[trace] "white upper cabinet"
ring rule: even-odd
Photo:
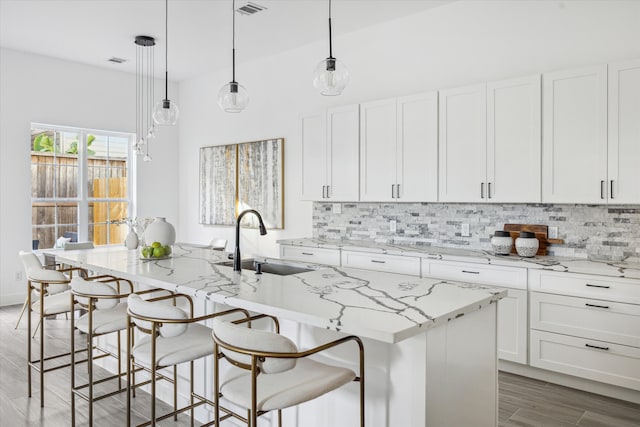
[[[539,75],[496,82],[487,84],[487,183],[486,200],[493,202],[508,203],[533,203],[541,201],[541,87]]]
[[[609,102],[608,139],[608,184],[607,189],[609,203],[625,203],[636,204],[640,203],[640,60],[611,64],[608,69],[609,85],[608,98]]]
[[[328,148],[326,140],[326,112],[307,115],[302,118],[302,200],[322,200],[326,191],[326,186],[328,181],[327,168],[327,158]]]
[[[438,200],[438,96],[437,91],[410,96],[402,97],[397,99],[397,178],[396,197],[399,202],[432,202]]]
[[[606,203],[607,194],[607,69],[605,65],[572,70],[543,74],[543,160],[542,164],[543,202],[568,203]]]
[[[359,201],[359,108],[357,104],[342,107],[332,108],[322,113],[307,115],[302,118],[302,200],[310,200]]]
[[[437,92],[428,93],[361,104],[360,117],[361,138],[360,167],[360,197],[362,201],[389,201],[412,202],[437,201]]]
[[[459,88],[440,92],[440,201],[455,202],[540,202],[541,197],[540,180],[540,159],[541,155],[540,128],[540,76],[527,77]]]
[[[439,100],[439,202],[477,202],[485,200],[486,190],[486,88],[485,84],[470,86],[440,91]]]

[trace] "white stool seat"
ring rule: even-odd
[[[127,305],[124,301],[112,308],[94,310],[92,322],[93,330],[93,334],[104,334],[117,331],[124,330],[127,328]],[[88,333],[88,312],[75,322],[75,326],[84,333]]]
[[[53,294],[55,295],[49,295],[44,298],[44,306],[43,315],[50,315],[59,314],[71,311],[71,300],[70,291],[64,291],[64,292]],[[40,300],[38,299],[32,304],[31,309],[36,312],[39,312],[40,308]],[[80,307],[76,305],[75,309],[79,309]]]
[[[156,339],[156,360],[158,366],[170,366],[197,359],[213,354],[213,341],[210,328],[196,323],[193,323],[188,326],[185,332],[179,335],[171,337],[158,336]],[[151,367],[151,336],[144,336],[135,343],[132,352],[137,364],[138,363],[146,367]]]
[[[257,378],[257,411],[268,411],[290,407],[313,399],[353,381],[357,375],[350,369],[327,365],[308,358],[301,358],[296,361],[295,367],[283,372],[272,374],[260,374]],[[251,394],[247,392],[251,387],[251,374],[234,367],[221,382],[220,390],[224,396],[234,403],[247,409],[251,408]]]

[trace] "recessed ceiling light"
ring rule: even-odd
[[[112,57],[107,60],[112,63],[121,64],[127,61],[126,59],[116,57]]]

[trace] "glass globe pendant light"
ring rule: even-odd
[[[177,122],[179,114],[179,110],[175,102],[169,100],[168,95],[168,0],[165,0],[165,98],[155,103],[152,116],[155,123],[159,125],[175,125]]]
[[[233,0],[232,3],[232,65],[232,81],[222,87],[219,92],[218,97],[218,105],[225,111],[231,113],[237,113],[243,111],[248,106],[249,98],[246,88],[235,81],[235,0]]]
[[[153,37],[142,35],[137,35],[134,40],[136,47],[136,142],[134,145],[134,149],[137,155],[142,155],[146,152],[148,154],[150,141],[155,138],[155,133],[152,115],[153,98],[155,77],[154,70],[154,58],[155,40]]]
[[[331,0],[329,0],[329,57],[319,63],[315,69],[313,83],[316,89],[319,90],[321,95],[330,96],[335,96],[340,95],[348,83],[349,79],[349,72],[345,65],[340,61],[333,57],[332,52],[332,36],[331,13]]]

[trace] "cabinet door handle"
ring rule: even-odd
[[[392,184],[391,195],[392,198],[396,198],[395,191],[395,184]]]
[[[396,184],[396,198],[400,199],[400,184]]]
[[[478,271],[472,271],[466,270],[462,270],[462,273],[473,274],[480,274],[480,272]]]
[[[376,260],[371,260],[372,263],[378,263],[382,264],[386,263],[386,261]]]
[[[609,347],[605,347],[593,345],[586,343],[588,344],[585,344],[586,347],[595,349],[604,350],[609,350]]]
[[[488,182],[487,187],[487,194],[489,199],[493,198],[492,197],[491,192],[491,182]]]
[[[605,289],[609,289],[611,287],[608,285],[596,285],[587,283],[585,286],[590,287],[601,288]]]
[[[601,199],[605,199],[605,194],[604,196],[605,188],[604,190],[605,185],[605,181],[603,180],[601,180],[601,184],[600,188],[601,192]]]
[[[323,199],[326,198],[326,187],[324,184],[322,187],[322,197]]]
[[[313,253],[303,252],[301,252],[302,255],[306,255],[310,256],[314,255]]]
[[[328,198],[332,197],[330,195],[330,190],[331,186],[329,185],[326,186],[327,190],[327,198]]]
[[[610,180],[610,199],[614,199],[614,180]]]
[[[590,307],[599,308],[608,309],[611,307],[607,306],[599,305],[595,304],[585,303],[585,306]]]
[[[481,199],[484,199],[485,198],[484,193],[484,182],[482,182],[481,185]]]

